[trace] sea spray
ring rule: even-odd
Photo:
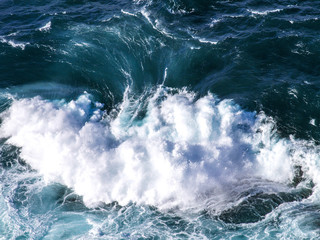
[[[11,107],[2,114],[1,136],[8,138],[7,142],[21,147],[21,157],[42,175],[47,182],[58,182],[74,189],[77,194],[82,195],[87,206],[93,206],[100,202],[110,203],[115,201],[124,206],[130,202],[153,205],[163,208],[180,207],[178,208],[202,206],[211,195],[227,196],[236,189],[244,193],[251,183],[237,188],[238,183],[247,179],[254,182],[271,181],[275,183],[272,191],[276,191],[277,184],[291,185],[295,174],[294,166],[303,164],[302,168],[317,184],[317,178],[312,165],[316,163],[316,154],[296,146],[301,144],[297,140],[281,139],[277,134],[273,120],[260,113],[246,112],[230,100],[220,100],[211,94],[198,98],[194,93],[184,90],[159,87],[156,91],[146,93],[146,105],[141,104],[141,100],[126,96],[116,114],[110,115],[102,109],[102,104],[93,101],[92,97],[86,92],[74,101],[49,101],[38,97],[27,99],[19,99],[13,100]],[[216,207],[225,210],[225,205]]]

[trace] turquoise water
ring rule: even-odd
[[[320,139],[319,64],[320,53],[319,22],[320,6],[317,1],[193,1],[189,0],[83,1],[5,1],[0,2],[0,193],[0,236],[4,239],[318,239],[320,219],[320,174],[319,143]]]

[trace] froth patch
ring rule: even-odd
[[[85,202],[89,205],[100,201],[107,202],[117,201],[121,204],[133,202],[150,204],[165,207],[174,205],[187,206],[209,193],[220,194],[224,192],[224,187],[245,178],[257,178],[281,182],[289,182],[293,174],[292,166],[293,162],[288,141],[279,139],[275,135],[273,122],[262,115],[244,111],[230,100],[219,101],[211,94],[196,100],[195,94],[185,91],[174,92],[161,88],[148,97],[136,100],[125,96],[115,118],[101,110],[101,104],[93,102],[87,92],[74,101],[49,101],[38,98],[14,100],[11,106],[2,116],[1,135],[8,138],[8,142],[21,147],[21,155],[30,165],[41,173],[47,181],[56,181],[67,185],[84,197]],[[137,117],[140,111],[146,112],[144,117]],[[141,110],[142,99],[148,103]]]
[[[3,37],[0,36],[0,42],[5,43],[9,45],[14,48],[21,48],[19,49],[24,50],[27,45],[29,45],[29,43],[15,42],[17,41],[12,40],[8,40]]]
[[[39,31],[44,32],[48,32],[51,28],[51,21],[48,22],[43,26],[38,29]]]

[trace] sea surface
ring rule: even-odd
[[[296,0],[227,0],[223,1],[201,0],[86,0],[0,0],[0,239],[220,239],[320,239],[320,1]]]

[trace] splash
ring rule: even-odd
[[[1,136],[7,138],[9,143],[21,147],[21,156],[49,182],[58,182],[73,188],[75,192],[83,196],[86,204],[93,205],[99,202],[109,203],[115,201],[125,205],[131,202],[154,205],[161,207],[188,206],[199,204],[200,199],[213,194],[220,195],[246,179],[257,179],[287,184],[291,183],[294,177],[294,166],[307,160],[308,164],[304,164],[303,170],[317,182],[318,167],[314,168],[317,158],[315,153],[303,148],[307,144],[291,139],[282,139],[277,136],[274,121],[263,114],[244,111],[231,100],[220,100],[211,94],[199,98],[193,93],[185,90],[171,89],[161,87],[137,99],[130,98],[127,91],[119,108],[108,113],[102,109],[104,104],[93,101],[89,94],[85,93],[76,100],[68,102],[43,100],[39,97],[14,100],[10,108],[2,114]],[[238,188],[242,192],[246,189]]]

